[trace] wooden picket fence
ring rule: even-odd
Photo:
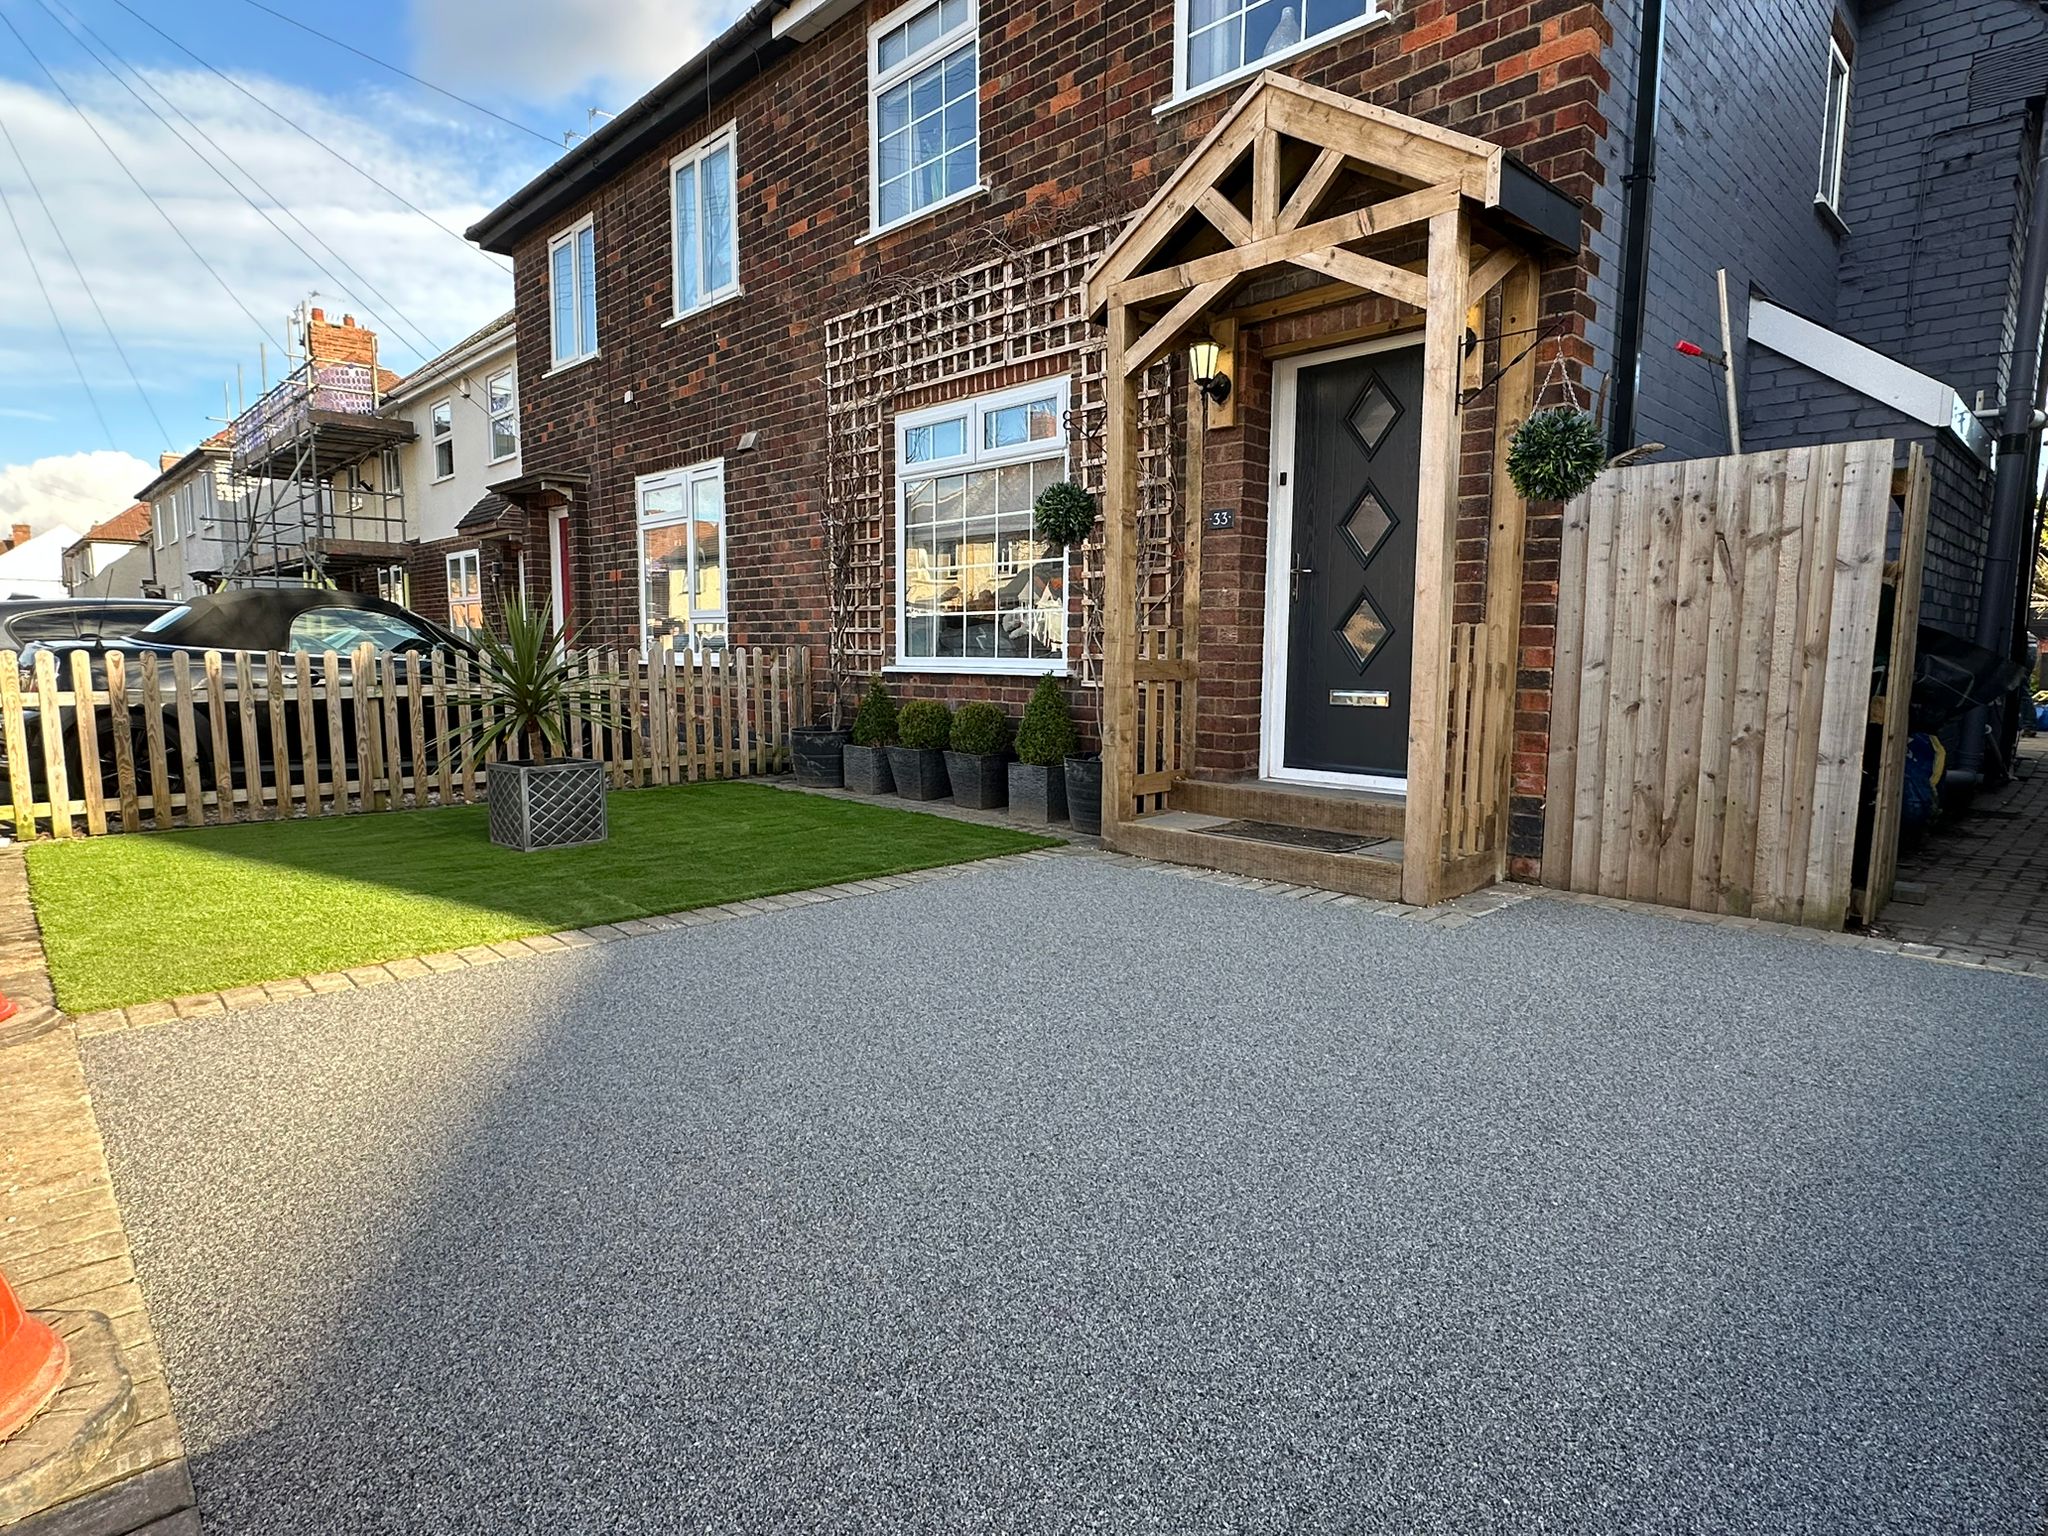
[[[1871,689],[1883,586],[1900,592],[1891,676],[1909,690],[1928,504],[1928,465],[1919,450],[1896,478],[1890,440],[1612,470],[1566,510],[1561,563],[1543,870],[1546,885],[1839,930],[1850,908],[1867,742],[1874,719],[1889,724],[1872,765],[1881,790],[1869,839],[1877,882],[1862,904],[1867,918],[1888,894],[1904,759],[1903,707],[1886,715]],[[1901,500],[1900,559],[1886,562],[1893,498]]]
[[[356,653],[105,655],[99,679],[85,653],[73,652],[63,672],[49,651],[25,669],[14,652],[0,652],[0,739],[6,754],[6,799],[0,813],[18,840],[358,813],[482,800],[487,762],[516,754],[504,743],[480,761],[459,747],[485,720],[468,657],[375,655],[366,647]],[[808,651],[739,649],[710,656],[579,651],[570,657],[581,682],[602,696],[602,721],[567,720],[568,754],[604,762],[614,789],[770,774],[787,762],[791,729],[808,722],[811,679]]]

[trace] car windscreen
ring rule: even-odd
[[[5,632],[16,644],[126,636],[137,632],[154,617],[156,610],[146,608],[135,611],[84,606],[26,611],[6,620]]]

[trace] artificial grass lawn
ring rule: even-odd
[[[28,875],[60,1007],[79,1013],[949,864],[1048,846],[1055,840],[1003,828],[740,783],[708,783],[613,793],[609,800],[610,840],[601,845],[521,855],[490,844],[484,806],[116,836],[28,848]]]

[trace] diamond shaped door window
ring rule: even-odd
[[[1368,382],[1346,419],[1369,457],[1375,455],[1383,445],[1394,424],[1401,414],[1401,408],[1376,374]]]
[[[1394,519],[1375,489],[1368,488],[1357,504],[1340,525],[1362,563],[1369,563],[1383,541],[1394,526]]]
[[[1390,625],[1372,603],[1369,595],[1363,591],[1339,628],[1340,635],[1353,653],[1362,672],[1391,635]]]

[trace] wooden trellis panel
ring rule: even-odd
[[[1544,857],[1546,885],[1838,929],[1848,910],[1892,480],[1893,443],[1874,441],[1611,471],[1567,509],[1563,542]]]

